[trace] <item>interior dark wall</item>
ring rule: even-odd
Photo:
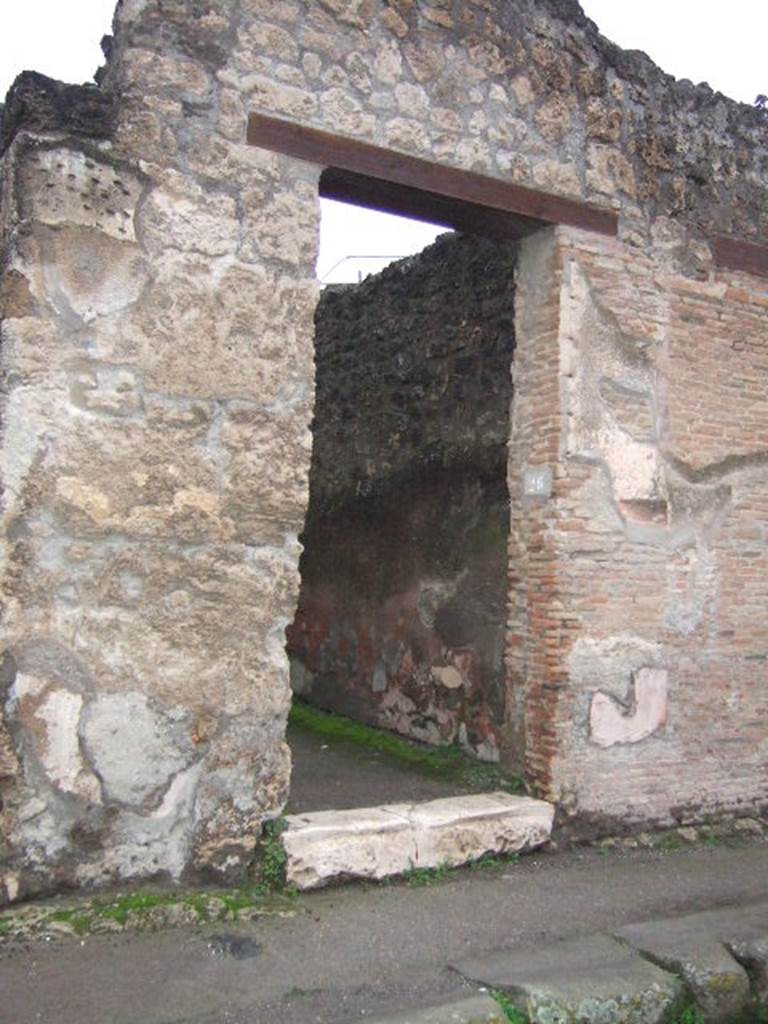
[[[316,400],[310,501],[301,565],[302,585],[297,617],[287,633],[294,689],[312,702],[432,743],[459,742],[485,759],[497,758],[504,718],[504,638],[506,617],[508,510],[506,460],[512,390],[510,370],[514,345],[514,274],[517,246],[469,236],[445,235],[421,254],[398,263],[359,285],[325,289],[316,314]]]

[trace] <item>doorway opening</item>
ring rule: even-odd
[[[348,283],[325,283],[315,316],[316,391],[309,509],[302,539],[301,590],[296,617],[286,633],[293,692],[303,707],[330,711],[432,747],[455,747],[481,762],[499,763],[505,734],[506,686],[504,664],[508,570],[509,501],[506,480],[512,394],[511,367],[514,348],[514,275],[518,249],[516,240],[448,230],[422,250],[369,273],[363,256],[387,256],[384,252],[351,252],[346,268]],[[295,727],[288,732],[295,760],[290,811],[429,799],[456,793],[451,784],[386,767],[378,753],[345,752]]]

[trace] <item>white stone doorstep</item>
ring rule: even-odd
[[[550,838],[555,807],[543,801],[497,792],[441,799],[419,804],[397,804],[341,811],[324,811],[288,816],[286,828],[281,837],[287,856],[287,881],[301,890],[317,888],[339,879],[380,879],[402,874],[414,868],[457,867],[489,854],[506,855],[542,845]]]

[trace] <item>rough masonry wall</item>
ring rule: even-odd
[[[142,102],[163,108],[162,143],[128,103],[116,134],[86,140],[74,129],[18,131],[2,161],[4,258],[2,335],[4,535],[1,784],[0,900],[64,884],[96,884],[127,877],[179,876],[186,871],[236,877],[248,867],[263,820],[278,814],[287,797],[291,758],[283,737],[290,695],[283,639],[298,593],[298,539],[306,504],[312,392],[312,315],[315,299],[316,171],[233,145],[226,165],[187,164],[183,155],[191,122],[201,121],[213,141],[220,113],[208,71],[187,61],[182,103],[168,100],[165,57],[141,77]],[[285,203],[278,251],[270,205]]]
[[[288,787],[289,759],[282,737],[289,692],[282,633],[295,607],[299,533],[306,504],[312,389],[312,325],[319,169],[249,148],[244,140],[248,112],[272,114],[462,168],[617,208],[621,243],[640,267],[667,266],[691,280],[710,280],[708,237],[717,231],[760,241],[768,234],[765,121],[762,114],[663,75],[648,60],[602,41],[574,0],[433,0],[121,0],[110,61],[100,83],[109,114],[99,132],[83,131],[82,118],[28,117],[28,104],[8,101],[3,130],[3,324],[4,624],[2,768],[3,899],[50,885],[210,868],[228,874],[244,869],[261,820],[278,813]],[[539,591],[516,582],[519,629],[539,694],[539,739],[524,739],[558,794],[574,783],[599,804],[587,757],[584,780],[574,782],[559,754],[582,737],[569,716],[549,715],[580,669],[560,656],[572,643],[557,624],[580,620],[558,591],[561,569],[561,537],[545,514],[518,507],[529,543],[519,564],[538,564]],[[607,580],[618,552],[630,552],[644,602],[658,601],[661,569],[652,547],[618,534],[619,545],[599,567]],[[758,756],[737,741],[739,771],[722,764],[717,727],[702,723],[708,779],[754,778]],[[734,657],[753,706],[762,676],[746,674],[760,643],[741,625],[711,650]],[[716,592],[724,623],[739,615],[722,597],[750,567],[737,545],[726,558],[724,532],[717,539]],[[665,497],[638,468],[639,478],[619,499],[647,517]],[[647,812],[670,802],[649,750],[641,772],[655,791]],[[742,489],[725,522],[742,508],[753,530],[761,492]],[[573,462],[555,480],[565,491],[596,471]],[[601,399],[644,421],[620,387]],[[643,380],[679,435],[674,409],[647,375]],[[654,313],[658,280],[649,269],[639,299]],[[611,613],[628,625],[635,602],[628,591]],[[546,349],[552,324],[532,322],[530,310],[521,313]],[[523,408],[544,417],[549,445],[554,414],[533,402]],[[552,381],[520,378],[550,396]],[[661,677],[652,673],[642,686],[658,695]],[[754,471],[751,463],[737,469],[739,489]],[[763,322],[758,301],[744,320]],[[759,601],[759,579],[742,591]],[[724,662],[710,681],[730,679]]]
[[[527,374],[524,400],[516,391],[515,416],[525,417],[532,404],[549,409],[549,446],[511,452],[510,481],[514,514],[523,519],[528,557],[536,569],[516,590],[527,610],[528,635],[510,633],[509,665],[521,682],[529,753],[528,774],[562,808],[604,832],[626,822],[683,822],[722,812],[749,814],[768,807],[768,670],[763,614],[768,598],[766,511],[768,507],[768,390],[768,281],[749,275],[711,270],[703,281],[683,275],[660,246],[653,261],[620,242],[562,230],[545,241],[525,242],[524,256],[543,273],[520,282],[518,300],[525,310],[539,309],[535,323],[518,321],[518,372]],[[553,491],[548,498],[523,498],[519,487],[521,468],[532,460],[554,470]],[[538,363],[521,361],[523,350]],[[513,543],[513,570],[520,554]]]
[[[459,743],[488,760],[497,760],[504,735],[505,699],[503,658],[507,592],[505,556],[509,517],[506,472],[514,340],[514,279],[517,245],[446,234],[421,254],[393,265],[360,285],[326,289],[315,318],[316,396],[309,508],[301,564],[302,584],[297,617],[287,634],[295,689],[312,702],[432,743]]]

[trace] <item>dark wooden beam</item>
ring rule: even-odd
[[[618,219],[615,212],[509,183],[473,172],[445,166],[348,138],[261,114],[250,114],[246,139],[252,145],[319,165],[419,192],[423,192],[494,211],[517,215],[538,225],[563,224],[610,236],[617,235]]]
[[[768,277],[768,246],[737,240],[723,236],[715,237],[712,245],[713,257],[716,265],[720,267],[740,271],[744,271],[758,275]]]
[[[462,201],[446,196],[384,181],[333,168],[328,168],[321,173],[319,191],[321,196],[388,213],[392,213],[470,234],[478,234],[502,240],[519,239],[535,232],[543,226],[542,221]]]

